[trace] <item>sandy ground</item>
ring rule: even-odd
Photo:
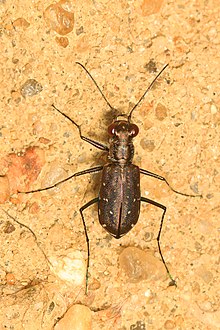
[[[1,253],[0,264],[0,329],[29,330],[54,329],[105,329],[132,330],[149,329],[214,330],[220,328],[219,247],[219,183],[219,139],[220,107],[219,101],[220,5],[218,0],[194,1],[145,1],[93,1],[52,3],[47,1],[0,1],[1,19],[1,125],[0,200]],[[108,144],[107,128],[116,114],[109,108],[93,83],[76,61],[83,63],[91,73],[113,107],[122,113],[128,113],[163,66],[169,64],[152,89],[134,113],[132,120],[140,127],[139,135],[134,139],[135,149],[134,164],[165,177],[173,188],[187,194],[202,194],[202,198],[181,196],[171,191],[165,183],[145,176],[141,177],[142,196],[150,198],[167,207],[161,239],[161,249],[178,287],[171,287],[159,255],[156,238],[158,233],[162,211],[150,205],[142,205],[138,223],[128,234],[119,240],[115,240],[99,225],[97,208],[93,205],[84,212],[91,247],[88,292],[85,296],[85,264],[87,249],[79,208],[98,195],[100,174],[90,174],[75,178],[51,190],[29,194],[18,194],[17,191],[28,191],[49,186],[77,172],[106,162],[105,153],[82,141],[76,128],[52,107],[52,103],[81,125],[84,136]],[[127,246],[139,248],[129,267],[121,263],[121,254]],[[151,253],[152,263],[146,258],[146,267],[140,267],[142,252]],[[79,305],[83,307],[71,317],[66,313]],[[66,323],[72,317],[70,328]]]

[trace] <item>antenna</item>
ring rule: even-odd
[[[130,123],[131,117],[133,112],[136,108],[141,102],[144,98],[149,90],[151,89],[155,82],[162,73],[168,66],[170,64],[166,64],[153,80],[144,93],[139,100],[135,105],[130,112],[128,116],[128,120]]]
[[[105,96],[95,80],[90,73],[83,64],[82,64],[78,62],[75,63],[79,65],[80,65],[86,72],[94,83],[97,88],[104,99],[108,105],[112,110],[118,110],[113,107],[111,105]]]
[[[155,82],[165,69],[167,68],[168,64],[166,64],[153,80],[144,93],[139,100],[132,109],[127,117],[129,122],[130,122],[131,118],[133,112],[136,108],[141,102],[143,100],[147,93],[152,87]],[[87,70],[85,66],[79,62],[77,62],[75,63],[79,65],[83,68],[94,83],[97,88],[104,99],[108,105],[112,110],[118,110],[111,106],[111,105],[105,96],[95,80],[88,70]]]

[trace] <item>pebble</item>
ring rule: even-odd
[[[130,326],[130,330],[145,330],[146,328],[145,323],[142,321],[137,321],[136,324],[134,324]]]
[[[52,141],[48,139],[43,137],[40,137],[39,140],[39,142],[46,145],[50,143]]]
[[[145,65],[144,66],[145,69],[150,73],[156,73],[157,71],[157,67],[156,63],[153,59],[149,59],[151,60]]]
[[[213,312],[212,307],[212,305],[210,301],[204,301],[202,302],[198,302],[198,305],[200,309],[204,312]]]
[[[197,269],[197,275],[201,278],[202,278],[203,281],[208,284],[213,280],[213,275],[211,271],[206,269],[206,267],[202,265]]]
[[[182,324],[183,326],[184,321],[184,317],[181,315],[177,315],[175,318],[175,322],[177,329],[181,329]]]
[[[50,164],[50,167],[47,173],[46,172],[44,176],[42,176],[41,185],[43,187],[48,187],[53,185],[60,181],[62,181],[66,176],[66,172],[61,166],[60,168],[56,161],[55,161]],[[54,193],[53,189],[52,191],[48,190],[49,195]],[[58,185],[56,189],[60,188],[59,187]]]
[[[196,295],[198,295],[200,292],[200,286],[198,282],[194,281],[192,284],[192,292]]]
[[[71,251],[66,254],[67,255],[58,256],[54,256],[49,258],[51,265],[51,269],[54,273],[57,276],[62,280],[63,280],[72,284],[76,286],[80,285],[79,286],[83,284],[85,280],[86,268],[86,264],[84,259],[80,251]]]
[[[155,144],[153,140],[149,140],[146,138],[142,138],[140,142],[140,144],[143,149],[151,152],[152,151],[155,149]]]
[[[0,203],[4,203],[5,201],[9,199],[10,195],[10,189],[8,177],[6,175],[4,176],[0,176]]]
[[[218,111],[218,110],[215,104],[211,104],[210,111],[211,111],[211,115],[212,113],[213,115],[217,113]]]
[[[3,231],[5,232],[3,233],[9,234],[13,232],[14,230],[15,232],[15,228],[13,224],[9,221],[7,221],[5,225]]]
[[[71,2],[63,0],[62,0],[57,3],[51,5],[47,7],[44,13],[44,17],[46,22],[50,28],[56,32],[61,35],[65,35],[69,33],[73,30],[74,24],[74,15],[72,6]]]
[[[142,13],[143,16],[147,16],[158,13],[160,10],[163,3],[163,0],[153,0],[155,1],[149,0],[144,0],[142,3],[141,7]]]
[[[151,232],[146,232],[144,236],[145,241],[148,242],[152,241],[153,237],[154,239],[154,234]]]
[[[167,109],[163,104],[159,103],[158,103],[157,107],[156,105],[155,114],[157,119],[161,121],[165,119],[167,116]]]
[[[29,214],[36,214],[40,211],[40,207],[39,207],[38,203],[34,202],[35,203],[30,204],[29,209]]]
[[[171,320],[167,320],[164,324],[164,328],[167,329],[174,329],[176,327],[175,322],[174,322]]]
[[[139,282],[146,279],[152,279],[157,280],[163,277],[166,277],[166,271],[164,266],[162,262],[151,254],[151,252],[146,252],[138,248],[134,247],[126,247],[122,252],[119,257],[119,262],[120,268],[124,271],[128,278],[131,283]]]
[[[14,285],[16,281],[15,276],[13,273],[7,273],[6,276],[6,281],[8,285]]]
[[[21,86],[20,91],[23,97],[31,97],[40,93],[43,89],[42,85],[39,83],[34,79],[29,79]]]
[[[147,118],[144,120],[143,127],[145,131],[146,131],[150,129],[150,128],[154,126],[154,123]],[[144,116],[147,116],[147,112],[143,111],[142,112]]]
[[[55,325],[54,330],[88,330],[92,329],[92,321],[91,310],[87,307],[83,305],[76,304],[69,308],[68,310],[61,320]]]
[[[99,282],[98,280],[94,278],[93,280],[89,282],[88,289],[91,290],[98,290],[101,286],[100,280]]]
[[[13,26],[16,28],[25,29],[29,27],[30,25],[30,23],[25,19],[21,17],[21,18],[16,19],[13,23]]]
[[[59,44],[61,47],[66,48],[69,44],[69,39],[66,37],[56,37],[55,39],[58,45]]]

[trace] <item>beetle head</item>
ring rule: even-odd
[[[129,122],[128,120],[122,119],[118,119],[118,116],[117,118],[113,123],[108,126],[108,134],[112,137],[122,137],[127,136],[131,138],[133,138],[138,135],[139,130],[138,126]]]

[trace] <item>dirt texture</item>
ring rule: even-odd
[[[33,1],[1,0],[0,4],[1,18],[1,54],[0,69],[1,79],[0,145],[1,149],[0,172],[0,329],[21,330],[81,329],[152,330],[168,329],[183,330],[220,330],[219,226],[220,206],[220,136],[220,4],[219,0],[181,1],[156,0],[128,1]],[[108,146],[107,128],[118,113],[128,114],[158,73],[167,64],[169,64],[132,115],[132,120],[139,128],[139,133],[134,139],[135,152],[133,164],[164,177],[172,188],[185,194],[202,196],[189,197],[173,192],[165,182],[141,174],[141,195],[167,207],[161,237],[161,248],[164,258],[177,286],[171,286],[158,250],[157,239],[163,210],[152,205],[142,202],[139,221],[128,234],[119,239],[112,238],[99,223],[96,204],[83,211],[90,244],[90,262],[87,294],[85,293],[87,249],[84,228],[79,209],[98,195],[101,173],[92,173],[73,178],[52,189],[30,193],[23,193],[51,186],[77,172],[105,164],[107,160],[106,153],[81,140],[77,127],[55,109],[52,104],[81,126],[83,135]],[[114,109],[109,107],[88,75],[76,62],[85,65]]]

